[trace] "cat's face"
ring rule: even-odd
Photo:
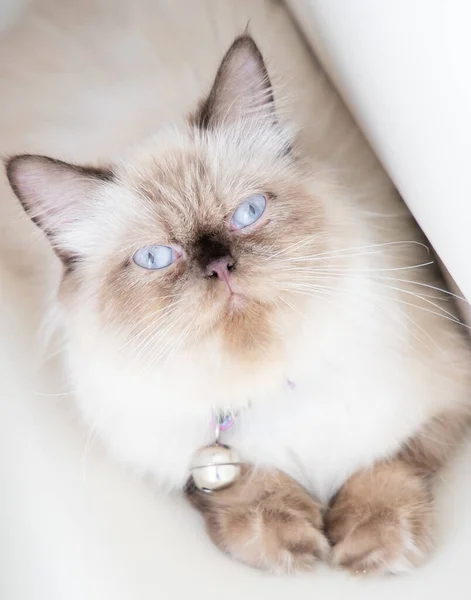
[[[209,337],[216,337],[228,354],[252,360],[259,355],[267,356],[278,343],[285,322],[302,321],[297,312],[308,293],[307,258],[326,249],[326,226],[322,195],[308,186],[289,148],[290,139],[276,121],[270,84],[259,52],[250,37],[238,39],[223,60],[210,95],[183,131],[159,136],[122,163],[109,170],[94,170],[76,167],[42,157],[22,156],[11,159],[7,169],[13,188],[32,218],[45,230],[66,266],[62,292],[68,306],[94,311],[94,322],[102,325],[102,331],[113,331],[125,337],[127,346],[145,361],[163,360]]]

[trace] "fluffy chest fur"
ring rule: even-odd
[[[222,441],[234,446],[249,463],[282,469],[322,500],[328,500],[354,471],[395,453],[403,442],[444,407],[447,401],[440,393],[440,376],[428,375],[427,386],[423,377],[427,367],[422,354],[405,354],[402,348],[388,339],[397,340],[399,326],[396,319],[385,318],[383,308],[374,310],[369,303],[351,301],[345,305],[342,301],[320,324],[310,325],[308,319],[301,335],[296,337],[283,360],[263,369],[238,373],[234,366],[217,364],[213,359],[218,352],[200,351],[168,361],[164,367],[146,374],[127,365],[113,361],[110,349],[99,348],[93,343],[78,354],[71,344],[69,356],[73,379],[77,382],[79,405],[86,419],[100,435],[114,454],[127,461],[168,489],[180,488],[186,483],[191,456],[200,447],[213,441],[212,410],[222,408],[236,412],[235,426],[222,434]],[[402,325],[405,332],[408,326],[405,320]]]

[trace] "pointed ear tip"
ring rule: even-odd
[[[28,187],[31,183],[29,176],[31,167],[36,167],[43,161],[48,161],[47,157],[39,155],[27,154],[20,154],[2,157],[8,181],[13,191],[26,210],[28,209],[26,199],[25,183]]]
[[[245,30],[244,32],[239,35],[235,38],[234,43],[246,44],[251,45],[256,45],[252,35],[250,34],[248,30]]]
[[[33,155],[27,154],[20,154],[14,155],[4,156],[2,159],[7,171],[22,163],[29,161],[36,160],[41,157]]]
[[[234,41],[231,48],[233,50],[241,49],[245,49],[255,53],[261,55],[259,48],[251,34],[246,31],[237,37]]]
[[[20,155],[7,155],[1,157],[2,162],[7,170],[12,166],[13,166],[18,159]]]
[[[34,158],[32,155],[24,154],[14,155],[6,156],[2,157],[2,161],[6,172],[7,178],[12,186],[17,173],[18,167]]]
[[[15,171],[21,156],[22,155],[13,155],[9,156],[2,156],[2,162],[4,166],[8,180],[11,182]]]
[[[11,188],[16,196],[27,212],[28,208],[24,200],[23,195],[21,192],[21,185],[19,181],[18,172],[18,168],[23,161],[25,155],[11,155],[2,157],[2,161],[4,166],[7,178]]]

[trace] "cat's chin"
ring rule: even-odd
[[[228,311],[234,313],[242,313],[247,306],[249,302],[247,297],[240,293],[231,293],[227,301]]]

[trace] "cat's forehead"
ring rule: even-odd
[[[267,133],[259,129],[256,134],[251,129],[239,131],[226,128],[224,132],[203,134],[197,130],[189,131],[164,131],[139,148],[138,153],[130,156],[129,162],[124,164],[125,180],[142,195],[157,201],[163,198],[170,202],[178,196],[191,197],[201,205],[207,200],[213,200],[215,195],[222,201],[229,201],[233,197],[240,197],[247,191],[262,184],[278,173],[280,167],[278,149],[266,143]]]
[[[136,198],[136,204],[146,208],[146,214],[150,214],[167,229],[188,232],[188,230],[209,230],[220,225],[222,220],[242,201],[249,195],[258,191],[259,186],[249,174],[244,172],[244,168],[229,164],[223,159],[216,161],[206,153],[192,150],[174,150],[159,155],[128,171],[126,179],[124,183]]]
[[[215,178],[209,173],[203,157],[191,152],[177,152],[172,155],[168,155],[164,159],[156,160],[146,173],[142,173],[137,183],[138,194],[151,206],[156,218],[162,222],[166,228],[176,234],[194,234],[196,230],[216,226],[220,221],[226,210],[227,195],[219,187]]]
[[[164,156],[159,156],[147,164],[147,169],[138,171],[134,182],[141,196],[145,197],[149,201],[159,205],[164,204],[169,207],[176,205],[177,208],[202,206],[206,203],[214,201],[215,182],[214,177],[209,172],[204,156],[195,152],[182,150],[178,151],[173,150]]]
[[[120,221],[125,228],[123,232],[132,244],[161,243],[173,242],[185,245],[194,243],[204,232],[221,230],[227,211],[226,195],[217,192],[214,180],[210,175],[202,157],[194,152],[174,152],[159,153],[156,157],[149,155],[133,166],[127,165],[120,182],[127,199],[122,205],[122,209],[125,213]]]
[[[181,242],[189,242],[208,232],[222,231],[227,228],[230,217],[239,204],[254,194],[275,192],[285,186],[287,171],[284,161],[274,160],[272,153],[263,148],[263,140],[251,141],[249,133],[244,137],[232,135],[225,130],[224,135],[176,134],[160,135],[147,145],[139,148],[139,153],[122,165],[121,183],[135,198],[134,205],[136,209],[131,221],[143,239],[156,234],[159,239],[174,239]]]

